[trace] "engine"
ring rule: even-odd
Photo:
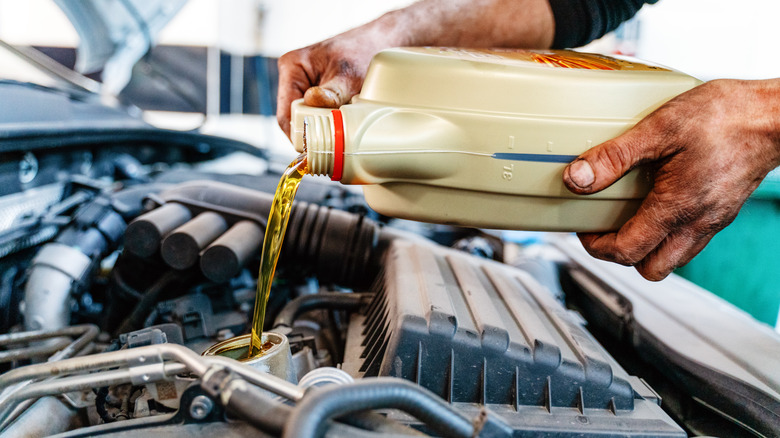
[[[588,436],[665,437],[696,435],[779,436],[780,413],[780,339],[777,334],[679,277],[651,285],[627,270],[590,259],[571,236],[546,235],[521,244],[511,243],[491,232],[399,222],[372,213],[358,193],[320,181],[303,181],[292,215],[266,314],[267,352],[247,362],[231,354],[233,343],[249,331],[262,240],[278,174],[232,175],[203,169],[237,154],[247,160],[246,147],[203,136],[164,137],[147,133],[106,143],[105,138],[63,149],[8,154],[5,176],[35,159],[35,177],[0,189],[0,428],[2,436],[117,437],[143,434],[173,436],[391,437],[428,435],[452,437]],[[250,158],[268,164],[263,156]]]

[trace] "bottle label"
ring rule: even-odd
[[[566,50],[536,50],[514,49],[469,49],[438,47],[426,47],[412,50],[418,50],[447,57],[452,57],[467,60],[476,60],[506,64],[517,63],[528,63],[555,68],[598,70],[646,71],[670,71],[669,69],[636,60],[623,59],[604,55]]]

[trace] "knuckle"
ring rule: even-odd
[[[302,49],[298,49],[284,54],[278,58],[277,63],[280,72],[285,70],[299,63],[302,57]]]
[[[637,264],[642,259],[642,255],[640,253],[635,247],[623,246],[616,246],[613,251],[612,256],[615,262],[624,265],[629,266],[633,266]]]
[[[612,141],[603,145],[596,152],[595,158],[597,165],[603,168],[609,169],[615,172],[625,173],[636,165],[632,150],[624,143]]]
[[[357,70],[352,62],[345,58],[341,58],[343,59],[338,60],[338,65],[337,69],[338,75],[349,77],[353,77],[358,75]]]
[[[727,208],[725,211],[710,211],[706,214],[700,217],[696,223],[696,229],[698,235],[705,236],[713,235],[732,223],[736,217],[737,212]]]

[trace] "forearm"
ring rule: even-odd
[[[367,25],[371,34],[378,36],[388,46],[423,46],[430,45],[481,48],[488,47],[549,48],[554,38],[554,21],[548,0],[423,0],[406,8],[390,12]]]

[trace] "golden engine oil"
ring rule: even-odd
[[[697,79],[670,69],[634,61],[570,51],[476,50],[425,47],[392,49],[378,53],[371,62],[360,94],[337,110],[305,107],[300,100],[293,103],[292,138],[297,150],[307,150],[310,174],[326,175],[345,184],[362,184],[368,205],[380,213],[394,217],[438,223],[487,228],[556,231],[602,231],[616,229],[633,215],[652,184],[643,169],[636,169],[602,192],[585,196],[571,194],[561,180],[565,166],[589,148],[621,134],[666,101],[701,83]]]
[[[246,358],[252,358],[263,354],[265,350],[265,345],[262,341],[266,309],[277,264],[293,204],[301,179],[306,174],[307,162],[306,154],[302,154],[293,160],[283,174],[277,187],[270,210],[263,241],[251,332],[246,353]]]

